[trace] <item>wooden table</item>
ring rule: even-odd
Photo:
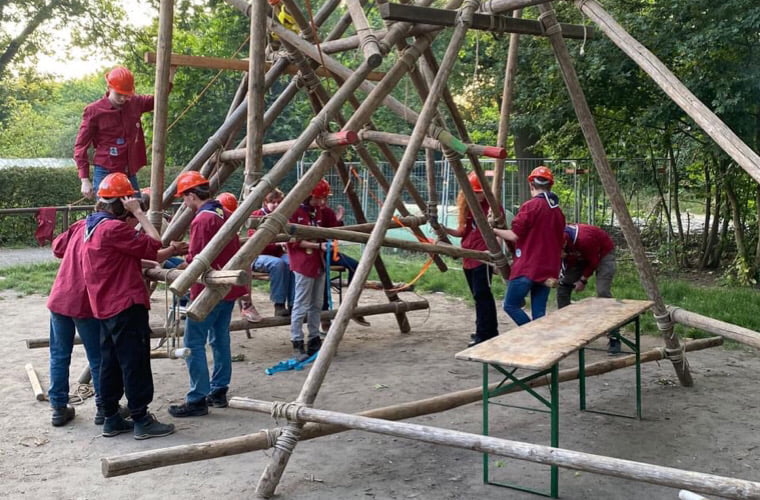
[[[579,364],[580,408],[586,411],[585,382],[585,348],[590,342],[609,333],[618,337],[636,356],[636,416],[641,419],[640,360],[640,332],[639,317],[653,305],[652,301],[600,298],[588,298],[565,307],[456,354],[456,359],[483,363],[483,435],[489,435],[488,413],[490,399],[505,394],[518,385],[547,407],[551,417],[551,446],[559,447],[559,413],[558,366],[560,361],[577,351]],[[558,466],[551,466],[551,490],[547,493],[509,484],[494,483],[489,480],[488,456],[484,454],[484,482],[558,498]],[[551,375],[550,398],[545,398],[528,386],[530,380]],[[489,366],[505,376],[503,380],[495,389],[490,389],[488,380]],[[620,335],[619,328],[630,323],[635,323],[635,339],[630,340]],[[516,376],[518,369],[533,372],[526,376]]]

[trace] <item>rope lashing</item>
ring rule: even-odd
[[[561,27],[557,21],[553,11],[548,11],[550,12],[545,12],[539,15],[538,20],[541,26],[541,32],[547,36],[551,36],[557,34],[561,34]]]
[[[659,315],[655,313],[653,314],[658,328],[661,332],[670,332],[674,329],[675,323],[672,319],[671,311],[666,311],[663,315]]]
[[[267,448],[271,448],[275,446],[279,437],[282,435],[282,430],[278,428],[273,429],[262,429],[259,431],[265,434]]]
[[[494,264],[497,268],[506,268],[509,264],[507,258],[503,252],[498,252],[494,253],[489,253],[489,256],[492,260]]]
[[[329,149],[329,147],[326,141],[327,139],[328,132],[324,131],[316,135],[315,142],[319,148],[324,150]]]
[[[289,424],[284,428],[274,444],[274,448],[282,451],[288,454],[291,454],[297,442],[300,433],[298,428],[294,424]]]
[[[480,0],[465,0],[462,6],[458,12],[456,18],[456,25],[461,25],[468,26],[472,25],[473,15],[480,5]]]
[[[681,364],[684,360],[684,348],[681,344],[678,348],[668,349],[670,348],[664,348],[666,356],[671,362],[675,364]]]
[[[306,406],[296,402],[278,402],[276,401],[272,403],[271,416],[276,420],[280,418],[285,418],[290,421],[298,421],[298,412],[300,408]]]

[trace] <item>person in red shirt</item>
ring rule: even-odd
[[[326,255],[327,243],[323,240],[298,240],[287,243],[291,269],[295,274],[293,308],[291,314],[291,339],[295,358],[301,362],[317,352],[321,348],[320,327],[320,314],[322,309],[324,298]],[[323,227],[336,227],[341,225],[334,211],[326,205],[326,199],[329,192],[329,184],[325,179],[321,179],[304,202],[299,206],[290,219],[290,223]],[[308,335],[305,344],[302,326],[306,320]]]
[[[596,273],[596,297],[612,298],[611,288],[616,270],[614,243],[608,234],[601,228],[586,224],[568,224],[564,231],[565,245],[563,251],[562,266],[557,293],[557,304],[559,309],[571,304],[571,296],[573,291],[580,292],[584,290],[591,275]],[[615,331],[609,334],[608,352],[613,355],[621,352],[620,341]]]
[[[183,404],[170,406],[169,413],[177,418],[207,415],[209,405],[221,408],[228,406],[227,394],[231,377],[232,368],[229,326],[236,299],[247,294],[248,288],[234,285],[229,292],[209,313],[203,320],[194,320],[188,317],[185,324],[184,344],[192,353],[186,360],[190,382],[190,387]],[[210,197],[209,181],[197,171],[188,171],[177,177],[177,196],[181,196],[186,207],[194,211],[195,215],[191,224],[189,248],[186,260],[188,264],[202,251],[232,214],[218,201]],[[211,264],[211,269],[221,269],[236,254],[240,247],[239,239],[235,237],[228,243]],[[206,343],[211,347],[213,358],[213,372],[209,375],[206,354]],[[191,299],[195,299],[205,286],[196,282],[190,289]]]
[[[107,174],[117,172],[125,173],[139,196],[139,188],[136,175],[139,169],[147,164],[145,138],[141,123],[141,115],[154,109],[154,96],[135,94],[134,76],[128,68],[117,66],[105,75],[107,90],[104,97],[86,106],[74,146],[74,157],[81,182],[81,191],[84,196],[91,199],[98,190],[100,183]],[[92,183],[89,177],[90,162],[88,152],[91,146],[94,150]],[[173,79],[176,67],[171,67],[169,77],[170,83]]]
[[[66,232],[59,235],[52,243],[52,249],[55,256],[62,259],[58,272],[47,301],[47,306],[50,311],[50,384],[48,396],[53,413],[51,421],[53,426],[62,426],[74,418],[75,414],[74,408],[67,404],[69,400],[69,371],[76,329],[84,346],[95,392],[96,412],[95,425],[102,425],[104,420],[100,391],[100,321],[94,318],[86,290],[80,255],[84,240],[85,220],[76,221]]]
[[[547,279],[557,279],[561,265],[561,254],[564,242],[565,217],[560,207],[557,195],[551,191],[554,181],[552,171],[544,166],[538,166],[528,176],[531,198],[522,205],[512,222],[511,229],[494,229],[495,233],[514,246],[514,258],[510,274],[510,279],[502,308],[518,326],[532,320],[522,308],[525,297],[530,293],[532,319],[537,319],[545,315],[550,288],[545,284]]]
[[[96,211],[86,218],[81,259],[88,297],[93,316],[101,321],[100,343],[101,347],[100,388],[105,419],[102,436],[112,437],[125,432],[134,432],[134,438],[139,440],[169,435],[174,432],[174,426],[160,423],[147,410],[153,396],[153,382],[150,361],[150,330],[148,319],[150,304],[148,289],[142,277],[142,259],[154,261],[164,259],[174,253],[174,246],[161,250],[160,236],[141,208],[140,199],[132,197],[135,193],[126,175],[121,172],[107,175],[100,184]],[[118,412],[120,399],[126,392],[132,422],[126,421]],[[130,212],[142,226],[144,233],[138,232],[126,220]]]
[[[470,347],[498,335],[498,322],[495,302],[491,289],[493,270],[491,265],[475,259],[463,258],[463,269],[469,287],[475,301],[476,319],[476,331],[471,336]],[[466,202],[463,192],[460,191],[457,199],[458,215],[458,225],[456,229],[446,228],[446,232],[452,236],[461,238],[461,247],[474,250],[489,251],[480,229],[476,225],[473,215]],[[469,182],[476,195],[482,209],[485,214],[489,213],[490,208],[477,175],[472,171],[469,176]]]

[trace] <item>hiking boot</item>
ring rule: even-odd
[[[180,405],[171,405],[168,410],[171,416],[179,418],[203,416],[208,414],[208,405],[205,399],[197,402],[186,402]]]
[[[142,418],[134,422],[134,439],[139,440],[143,440],[156,437],[163,437],[174,433],[176,427],[172,424],[163,424],[156,420],[152,414],[148,413]]]
[[[331,319],[321,320],[320,325],[321,325],[321,329],[326,335],[329,330],[331,326],[331,322]]]
[[[102,406],[98,406],[96,410],[96,414],[94,418],[94,425],[103,425],[105,420],[105,415],[104,410]],[[118,413],[122,418],[126,419],[130,417],[130,412],[128,408],[123,406],[119,405],[118,409]]]
[[[211,392],[206,398],[206,402],[208,406],[219,408],[227,408],[228,404],[227,396],[226,396],[228,389],[219,389]]]
[[[498,335],[498,333],[496,334],[486,338],[478,336],[477,334],[471,334],[470,337],[470,342],[468,343],[468,347],[472,347],[492,338],[493,338]]]
[[[286,307],[285,304],[280,303],[274,305],[274,316],[277,317],[289,317],[291,314],[291,310]]]
[[[322,341],[320,337],[315,337],[310,339],[309,339],[307,344],[306,353],[307,357],[309,357],[316,353],[320,350],[322,345]]]
[[[304,343],[301,339],[301,341],[291,341],[293,346],[293,356],[298,362],[306,360],[309,357],[306,352],[304,348]]]
[[[371,323],[366,320],[364,316],[356,316],[352,318],[354,322],[362,326],[366,327],[370,327]]]
[[[104,437],[113,437],[125,432],[132,432],[134,427],[134,422],[125,420],[120,413],[118,413],[111,417],[105,417],[103,426],[102,435]]]
[[[53,408],[53,413],[51,419],[52,426],[59,427],[64,425],[70,421],[75,417],[75,411],[73,407],[69,405],[58,408]]]
[[[254,323],[261,322],[262,318],[252,303],[241,303],[241,316],[249,322]]]
[[[622,353],[621,346],[621,342],[619,339],[610,337],[608,342],[608,346],[607,350],[609,356],[614,356]]]

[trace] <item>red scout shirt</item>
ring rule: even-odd
[[[100,319],[110,318],[136,304],[140,304],[150,309],[149,291],[142,276],[141,259],[156,260],[158,251],[161,247],[161,242],[137,231],[123,221],[102,216],[103,212],[98,212],[87,217],[82,257],[82,262],[89,300],[95,318]]]
[[[185,260],[188,264],[201,252],[230,216],[230,212],[223,208],[217,200],[209,200],[199,208],[191,223],[190,230],[190,239],[188,253]],[[224,248],[211,264],[211,269],[221,270],[240,248],[239,238],[235,237]],[[223,300],[231,301],[248,293],[248,289],[243,286],[233,286]],[[191,298],[196,298],[204,288],[202,284],[196,283],[191,286]]]
[[[74,147],[74,157],[79,173],[79,178],[89,178],[89,163],[88,150],[91,146],[95,149],[93,164],[104,168],[110,172],[123,172],[130,176],[136,174],[138,170],[147,164],[145,140],[140,118],[142,114],[154,110],[154,97],[149,95],[134,95],[119,108],[113,106],[106,96],[88,105],[85,109]]]
[[[315,278],[324,272],[326,258],[323,251],[316,249],[306,249],[300,247],[300,243],[297,241],[294,243],[288,243],[288,251],[290,266],[291,270],[308,277]],[[333,210],[328,207],[312,207],[307,203],[303,203],[296,211],[290,219],[290,223],[323,227],[337,227],[342,225],[342,222],[338,220]]]
[[[278,243],[269,243],[264,249],[261,253],[261,255],[269,255],[277,257],[281,257],[285,252],[282,245]],[[263,218],[271,212],[267,212],[265,208],[261,208],[252,212],[250,217],[257,218]],[[255,232],[255,229],[248,229],[247,234],[248,238],[252,237]]]
[[[464,232],[461,241],[461,248],[482,251],[488,251],[488,248],[480,231],[477,227],[471,211],[466,218],[464,228]],[[463,269],[473,269],[483,264],[480,260],[469,258],[463,258]],[[487,199],[481,202],[481,208],[484,214],[488,214],[490,209]],[[500,206],[502,216],[504,212]]]
[[[579,261],[585,264],[582,274],[584,278],[590,277],[598,267],[600,260],[614,249],[614,243],[607,233],[602,229],[593,225],[583,224],[573,224],[567,226],[565,233],[567,237],[565,249],[567,253],[565,263],[570,266]]]
[[[84,319],[93,318],[93,313],[89,303],[82,265],[81,255],[84,242],[85,220],[76,221],[66,232],[59,235],[52,243],[53,254],[58,258],[62,259],[57,276],[54,282],[47,301],[47,308],[52,312],[73,318],[79,318]]]
[[[542,282],[550,278],[558,278],[561,265],[561,253],[564,243],[565,217],[559,206],[557,197],[553,192],[539,194],[523,204],[512,222],[512,231],[519,237],[515,245],[515,256],[511,270],[510,279],[525,276],[535,282]]]

